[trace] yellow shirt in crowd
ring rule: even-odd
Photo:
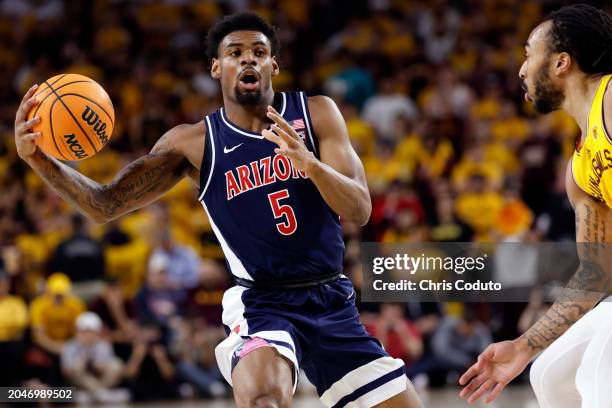
[[[492,191],[480,193],[464,193],[459,196],[456,201],[456,213],[461,220],[478,232],[484,231],[494,226],[498,218],[499,213],[504,204],[503,197],[499,194]]]
[[[0,341],[2,342],[16,340],[20,338],[28,322],[27,307],[23,299],[17,296],[9,295],[0,298]]]
[[[45,333],[51,340],[64,341],[69,339],[75,334],[75,322],[77,317],[86,309],[84,303],[79,299],[71,295],[65,295],[60,303],[56,303],[51,295],[45,294],[35,298],[32,302],[30,312],[31,323],[32,327],[43,327]]]

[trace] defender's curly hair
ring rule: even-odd
[[[549,48],[550,52],[566,52],[575,60],[582,71],[588,74],[605,74],[612,73],[612,17],[603,11],[587,4],[578,4],[563,7],[549,14],[543,21],[552,21],[552,26],[549,32],[550,41]]]

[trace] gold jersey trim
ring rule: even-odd
[[[572,178],[577,186],[588,195],[598,200],[603,200],[612,208],[612,198],[602,184],[603,172],[607,170],[604,168],[600,175],[595,169],[594,160],[602,161],[602,156],[608,157],[609,151],[608,147],[612,148],[612,139],[608,133],[605,125],[603,108],[604,106],[604,96],[610,81],[612,78],[612,74],[602,76],[600,80],[596,93],[593,98],[586,123],[586,134],[579,145],[577,144],[571,159],[571,164]]]

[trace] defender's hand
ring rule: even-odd
[[[506,386],[511,381],[523,371],[531,359],[519,350],[516,341],[503,341],[505,342],[496,343],[489,345],[485,351],[479,355],[478,361],[463,374],[459,381],[460,385],[466,385],[460,393],[460,397],[471,403],[475,402],[480,398],[488,391],[492,389],[485,401],[487,404],[495,400]]]
[[[41,117],[35,117],[28,121],[26,119],[29,112],[37,103],[37,98],[33,96],[39,85],[33,85],[24,96],[18,109],[16,115],[14,132],[15,130],[15,140],[18,156],[24,160],[36,152],[37,148],[35,140],[41,137],[41,132],[31,132],[31,127],[39,123],[40,123]]]
[[[269,106],[267,116],[275,123],[271,126],[271,130],[265,130],[261,133],[267,140],[277,144],[279,147],[274,149],[275,153],[288,157],[291,161],[294,167],[299,171],[303,171],[307,173],[319,162],[312,152],[308,150],[297,133],[278,113],[273,107]]]

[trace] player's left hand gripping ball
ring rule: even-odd
[[[262,133],[264,138],[278,145],[273,151],[277,154],[284,155],[290,159],[295,169],[308,173],[316,165],[318,161],[312,152],[308,150],[298,134],[280,114],[271,106],[268,107],[267,117],[274,121],[274,123],[269,130],[265,129]]]

